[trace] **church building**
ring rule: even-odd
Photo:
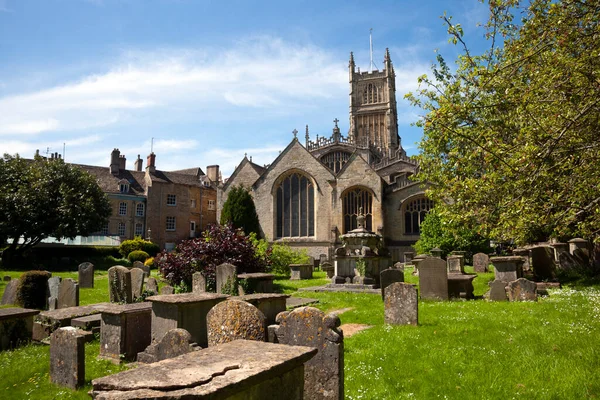
[[[419,238],[419,227],[427,212],[433,207],[433,203],[425,197],[423,184],[408,179],[418,168],[417,162],[406,155],[402,147],[398,129],[395,81],[395,74],[389,52],[386,48],[383,71],[358,72],[351,52],[349,64],[350,103],[349,112],[349,130],[346,136],[342,135],[336,118],[331,136],[318,136],[311,141],[307,125],[303,144],[298,138],[296,129],[292,141],[270,165],[260,166],[245,157],[227,181],[219,186],[217,196],[219,220],[221,210],[231,188],[242,185],[250,190],[256,205],[262,236],[271,241],[283,241],[293,247],[305,248],[315,259],[324,253],[331,259],[335,248],[341,246],[340,235],[357,228],[357,215],[364,214],[366,229],[382,235],[394,262],[402,260],[404,253],[413,251],[411,247]]]

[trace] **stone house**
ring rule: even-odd
[[[97,236],[104,237],[119,237],[116,243],[139,236],[151,240],[159,245],[161,249],[172,250],[179,241],[199,236],[208,224],[216,224],[216,184],[219,178],[219,166],[211,166],[207,168],[208,176],[199,167],[176,171],[164,171],[156,169],[156,156],[153,152],[148,156],[146,170],[142,171],[142,160],[139,155],[132,170],[126,169],[126,159],[117,148],[111,152],[111,160],[108,168],[104,167],[75,164],[73,165],[85,170],[95,177],[103,191],[108,195],[113,211],[108,223]]]
[[[394,261],[402,260],[405,252],[412,251],[411,245],[418,241],[420,225],[433,203],[425,197],[424,185],[409,179],[418,169],[417,163],[405,154],[398,132],[395,86],[395,74],[389,53],[386,49],[383,71],[361,72],[357,70],[351,52],[349,66],[350,99],[349,128],[347,136],[342,135],[336,118],[331,137],[317,137],[311,141],[307,125],[304,145],[299,142],[296,129],[293,140],[270,165],[260,166],[245,157],[225,183],[218,185],[218,208],[220,212],[232,187],[242,185],[250,189],[254,198],[263,237],[273,241],[284,241],[293,247],[305,248],[315,258],[322,254],[332,257],[334,249],[341,245],[339,236],[357,227],[357,216],[364,213],[367,229],[382,235]]]

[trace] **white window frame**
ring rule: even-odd
[[[118,215],[121,216],[126,216],[127,214],[127,203],[125,202],[120,202],[119,204],[119,208]]]
[[[176,206],[177,203],[176,196],[175,194],[167,194],[167,198],[166,205],[169,206]]]
[[[128,193],[129,191],[129,184],[127,183],[120,183],[119,186],[119,191],[122,193]]]
[[[143,234],[144,229],[143,228],[143,224],[141,223],[136,223],[135,226],[135,231],[134,236],[139,236],[140,238]]]
[[[166,219],[166,231],[175,231],[176,229],[176,217],[172,216],[167,216]]]
[[[109,227],[109,223],[106,223],[102,228],[100,232],[101,234],[106,236],[109,235],[110,230]]]
[[[125,237],[126,235],[126,224],[123,222],[119,222],[118,227],[118,235],[121,237]]]

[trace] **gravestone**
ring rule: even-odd
[[[80,288],[94,288],[94,265],[89,262],[83,262],[78,267],[78,281]]]
[[[266,341],[266,320],[265,316],[258,308],[247,302],[238,300],[226,300],[215,305],[208,313],[206,318],[207,322],[208,346],[212,346],[240,339]]]
[[[506,287],[507,283],[501,280],[495,280],[488,283],[490,289],[489,294],[489,301],[507,301]]]
[[[311,279],[313,276],[313,264],[289,264],[290,272],[290,280],[294,280]]]
[[[410,284],[402,282],[396,282],[386,287],[385,291],[384,306],[385,323],[393,325],[418,325],[418,297],[416,288]]]
[[[48,303],[48,310],[54,310],[59,308],[58,303],[59,293],[59,289],[62,278],[60,277],[51,277],[48,281],[48,290],[49,294]]]
[[[126,267],[120,266],[114,266],[108,269],[110,302],[117,303],[130,303],[133,301],[132,296],[132,290],[131,273]]]
[[[428,257],[419,262],[419,275],[420,297],[424,299],[448,300],[449,296],[448,291],[448,276],[446,262],[440,258]]]
[[[176,328],[167,332],[163,338],[156,343],[150,345],[142,352],[138,353],[137,359],[138,363],[143,363],[148,364],[172,358],[200,349],[193,341],[190,333],[184,329]]]
[[[464,273],[464,257],[459,255],[451,255],[447,257],[447,267],[448,273]]]
[[[85,379],[85,335],[83,331],[73,327],[65,327],[59,329],[52,333],[50,341],[50,381],[55,384],[73,389],[76,389],[84,385]]]
[[[142,269],[138,268],[133,268],[130,270],[131,280],[132,300],[139,298],[143,292],[145,273]]]
[[[380,276],[380,285],[381,289],[382,299],[385,299],[385,288],[392,284],[396,282],[404,282],[404,274],[402,270],[398,269],[390,269],[392,268],[381,271]]]
[[[409,264],[413,262],[412,261],[414,257],[414,252],[405,252],[403,256],[404,262],[405,264]]]
[[[195,272],[192,276],[193,281],[192,282],[192,292],[197,292],[199,293],[206,292],[206,280],[202,272]]]
[[[112,304],[102,310],[101,318],[100,341],[100,349],[99,356],[110,360],[114,362],[119,362],[123,360],[134,361],[139,353],[143,351],[151,344],[152,306],[150,302],[141,302],[130,304]]]
[[[327,276],[329,279],[333,278],[335,271],[335,270],[334,266],[330,263],[326,261],[321,263],[320,267],[322,271],[326,272]]]
[[[19,279],[17,279],[9,281],[5,288],[5,290],[3,294],[2,299],[0,304],[3,305],[12,304],[16,304],[17,291],[19,283]]]
[[[174,289],[172,286],[166,285],[160,289],[160,295],[170,295],[174,294]]]
[[[237,279],[237,268],[233,265],[228,263],[224,263],[217,266],[216,269],[216,292],[220,294],[221,293],[229,288],[234,286]]]
[[[510,256],[506,257],[491,257],[490,260],[494,267],[496,280],[501,280],[508,283],[522,277],[523,275],[523,268],[522,270],[523,261],[522,257],[516,256]]]
[[[151,277],[147,279],[146,286],[146,290],[151,293],[156,294],[154,295],[158,294],[158,284],[156,279]]]
[[[150,276],[150,267],[145,265],[143,262],[139,261],[135,261],[133,264],[132,268],[138,268],[142,270],[145,274],[146,278]]]
[[[487,254],[481,253],[477,253],[473,255],[473,264],[475,272],[483,273],[488,271],[489,261],[489,257]]]
[[[405,264],[401,262],[398,262],[394,263],[392,268],[399,270],[404,270],[404,266]]]
[[[58,292],[58,309],[71,307],[75,307],[79,306],[79,287],[77,283],[72,279],[67,278],[61,281],[59,285]]]
[[[569,253],[573,255],[576,249],[582,249],[587,250],[589,245],[588,241],[584,239],[580,238],[575,238],[568,241],[569,249]]]
[[[537,301],[537,286],[535,283],[524,278],[519,278],[519,279],[508,284],[508,297],[510,301]]]
[[[278,343],[296,346],[304,346],[317,348],[318,352],[316,356],[305,364],[304,375],[304,399],[312,400],[321,399],[344,399],[344,368],[343,333],[337,329],[340,324],[339,316],[332,314],[327,315],[314,307],[301,307],[294,310],[280,313],[277,317],[278,326],[275,331]]]
[[[531,247],[531,262],[535,280],[540,281],[549,280],[555,278],[555,262],[554,249],[551,247],[545,246]]]

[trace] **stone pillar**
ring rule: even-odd
[[[115,305],[108,307],[102,311],[100,346],[100,356],[120,363],[121,358],[128,361],[134,361],[138,353],[144,351],[151,342],[151,304],[147,302],[122,305]]]
[[[572,256],[573,255],[575,250],[578,249],[587,250],[589,246],[589,242],[584,239],[580,238],[575,238],[568,241],[569,248],[569,252]]]
[[[50,344],[50,379],[52,383],[74,389],[76,389],[84,385],[85,379],[85,335],[83,331],[73,327],[65,327],[57,330],[51,335]]]

